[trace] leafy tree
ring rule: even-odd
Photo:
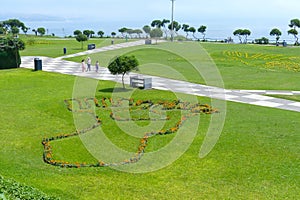
[[[173,32],[174,30],[177,36],[178,35],[178,31],[181,29],[181,25],[176,21],[173,21]],[[171,24],[170,23],[168,27],[170,31],[172,31],[172,23]]]
[[[189,29],[190,26],[186,24],[184,24],[182,25],[182,29],[185,33],[186,31],[186,40],[188,37],[188,33],[190,32]]]
[[[290,22],[289,27],[294,28],[300,28],[300,20],[298,19],[292,19]]]
[[[247,29],[245,29],[242,31],[242,35],[244,36],[244,42],[246,45],[247,41],[248,36],[252,35],[251,34],[251,31]]]
[[[122,75],[122,79],[123,89],[125,89],[124,79],[124,75],[129,73],[130,71],[134,70],[138,70],[138,68],[137,68],[139,64],[138,61],[135,56],[128,56],[122,55],[124,56],[119,56],[112,60],[108,66],[109,71],[114,75],[120,74]]]
[[[277,44],[280,38],[280,37],[282,34],[280,30],[276,28],[273,28],[270,32],[270,36],[276,36],[276,44]]]
[[[151,27],[161,28],[162,26],[162,21],[160,20],[153,20],[151,24]]]
[[[164,29],[165,35],[167,40],[168,36],[168,33],[167,24],[170,23],[170,20],[164,19],[161,21],[161,27],[165,28]]]
[[[98,31],[97,35],[98,34],[102,39],[104,34],[104,33],[102,30]]]
[[[83,33],[85,35],[89,38],[90,38],[91,32],[90,30],[84,30]]]
[[[296,45],[297,45],[299,44],[298,40],[298,38],[297,34],[298,36],[298,31],[295,29],[290,29],[289,31],[288,29],[288,34],[294,35],[295,39],[296,39],[295,44]]]
[[[135,29],[133,32],[138,35],[139,38],[141,38],[141,33],[142,35],[143,31],[139,29]]]
[[[151,31],[151,27],[147,25],[146,24],[143,28],[143,31],[147,34],[145,35],[149,36]]]
[[[92,30],[90,30],[90,37],[94,37],[95,32]]]
[[[83,42],[88,40],[88,37],[84,34],[81,33],[76,36],[76,39],[79,43],[80,41],[82,45],[81,48],[82,50],[83,48]]]
[[[25,27],[24,23],[20,21],[17,19],[10,19],[2,22],[2,26],[7,30],[8,30],[13,34],[14,34],[13,32],[17,33],[16,32],[16,27],[17,29],[22,28],[22,30],[26,28]]]
[[[76,36],[80,34],[81,34],[83,33],[79,30],[76,30],[72,33]]]
[[[12,27],[11,30],[12,34],[14,35],[18,35],[20,30],[18,30],[20,29],[16,27]]]
[[[242,29],[238,29],[234,31],[233,34],[233,35],[238,37],[240,41],[241,44],[242,42],[242,34],[243,30]]]
[[[124,36],[124,32],[125,34],[128,29],[125,27],[124,27],[118,30],[122,35],[123,38]]]
[[[116,34],[115,32],[112,32],[111,35],[113,38],[117,35]]]
[[[26,36],[27,34],[27,33],[30,28],[25,26],[20,28],[22,29],[22,30],[25,34]]]
[[[298,38],[298,31],[295,29],[300,28],[300,20],[298,19],[292,19],[290,22],[289,27],[293,29],[290,29],[288,32],[288,34],[290,34],[294,35],[295,39],[296,39],[295,44],[295,45],[299,45]]]
[[[43,36],[46,32],[45,28],[41,27],[37,29],[37,32],[41,35],[39,36]]]
[[[193,27],[189,27],[188,32],[191,32],[194,38],[197,39],[195,35],[196,31],[197,30]]]
[[[132,38],[132,34],[134,34],[134,30],[132,29],[127,29],[126,32],[130,37],[131,38]]]
[[[153,38],[157,39],[156,40],[156,44],[159,37],[160,39],[163,35],[163,33],[161,29],[159,28],[154,28],[156,29],[152,29],[150,33],[150,37]]]
[[[33,31],[37,37],[38,31],[36,29],[32,29],[32,33]]]
[[[244,43],[246,43],[247,43],[247,39],[250,34],[251,36],[251,31],[247,29],[238,29],[234,31],[233,34],[234,36],[238,36],[241,44],[242,42],[243,44],[242,39],[243,36],[244,38]]]
[[[203,40],[205,40],[205,37],[206,33],[205,35],[206,29],[207,27],[203,25],[202,25],[198,28],[198,32],[202,34],[203,36]]]

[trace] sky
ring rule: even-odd
[[[10,0],[1,2],[0,21],[12,18],[16,18],[24,22],[26,26],[33,28],[44,27],[50,31],[56,32],[59,36],[63,31],[65,35],[72,34],[75,29],[90,29],[95,31],[102,30],[108,34],[124,26],[130,28],[141,28],[145,25],[149,25],[154,19],[171,19],[171,0],[85,0]],[[208,1],[198,0],[175,0],[174,19],[182,24],[186,23],[197,28],[203,25],[207,25],[207,36],[217,37],[219,32],[220,36],[225,37],[226,35],[231,36],[233,31],[238,28],[249,28],[255,36],[268,36],[271,29],[275,27],[279,28],[285,34],[289,28],[288,25],[291,19],[300,18],[300,0],[253,0],[249,1],[227,0],[212,0]]]

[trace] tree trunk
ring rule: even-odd
[[[122,81],[123,89],[125,89],[124,78],[125,73],[123,73],[122,76]]]
[[[240,43],[242,44],[242,38],[243,37],[239,36]]]
[[[300,39],[296,36],[298,35],[295,35],[296,41],[295,45],[298,45],[299,44],[298,39]]]

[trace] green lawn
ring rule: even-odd
[[[77,42],[75,38],[54,38],[48,37],[22,36],[21,39],[25,42],[26,46],[25,50],[20,52],[22,57],[23,56],[43,56],[54,57],[52,58],[63,56],[63,48],[67,48],[67,54],[72,54],[87,50],[87,45],[90,44],[95,44],[97,48],[105,46],[111,45],[112,38],[92,38],[85,42],[83,42],[83,49],[81,49],[81,42]],[[124,39],[113,39],[115,44],[126,42],[126,40]]]
[[[252,45],[228,44],[204,43],[196,43],[186,42],[184,43],[165,43],[156,45],[135,47],[113,51],[103,52],[91,55],[92,60],[99,60],[102,66],[107,66],[111,59],[118,55],[125,54],[131,54],[136,56],[140,62],[140,73],[166,77],[183,80],[191,82],[217,86],[222,87],[223,85],[215,74],[220,73],[224,83],[224,87],[230,89],[250,89],[273,90],[300,90],[299,76],[300,70],[300,57],[299,59],[300,48],[296,47],[291,47],[285,48],[281,47]],[[79,62],[87,57],[85,56],[67,59],[72,61]]]
[[[227,114],[224,128],[217,144],[211,153],[206,157],[200,160],[198,153],[210,121],[210,115],[201,115],[200,125],[195,138],[189,149],[176,161],[163,169],[152,172],[139,174],[125,173],[109,168],[88,168],[70,169],[51,166],[44,163],[42,159],[43,147],[41,143],[43,137],[49,137],[64,133],[70,133],[75,131],[73,116],[71,112],[67,110],[63,100],[72,97],[73,88],[75,77],[53,73],[39,72],[24,69],[0,70],[0,103],[1,107],[0,154],[0,173],[5,178],[11,178],[17,181],[38,189],[52,196],[56,196],[62,199],[227,199],[299,199],[300,190],[299,185],[299,136],[298,132],[300,128],[299,113],[236,103],[228,102],[226,110],[219,110]],[[84,161],[93,161],[93,158],[77,137],[55,142],[54,155],[61,159]],[[127,135],[122,132],[106,131],[106,135],[119,147],[131,151],[135,150],[138,139]],[[155,90],[137,90],[133,92],[133,99],[171,100],[175,98],[174,93]],[[145,151],[154,151],[168,143],[174,136],[170,135],[149,139],[149,148]],[[115,86],[113,82],[99,81],[96,92],[96,97],[111,96],[110,90]],[[114,123],[108,119],[103,121],[104,130],[110,129],[115,130]],[[199,98],[201,102],[210,104],[210,99],[205,98]],[[124,92],[118,89],[117,94]],[[143,127],[148,124],[139,124]]]

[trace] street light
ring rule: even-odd
[[[171,0],[172,4],[172,9],[171,24],[171,41],[175,40],[174,39],[174,1],[176,0]]]

